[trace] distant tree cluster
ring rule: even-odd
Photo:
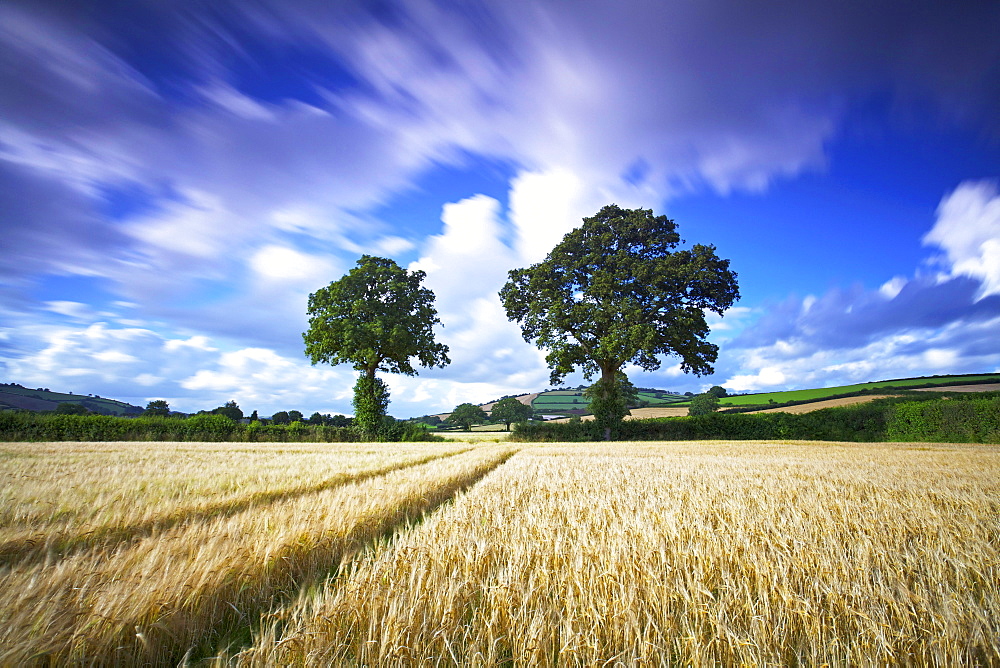
[[[142,416],[150,416],[169,417],[171,412],[167,400],[152,400],[148,402]]]
[[[84,405],[74,402],[60,402],[57,406],[54,412],[57,414],[70,415],[86,415],[91,414],[91,411],[87,409]]]

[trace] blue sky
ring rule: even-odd
[[[572,228],[610,202],[673,217],[687,242],[714,244],[739,275],[743,299],[712,327],[721,351],[713,377],[687,377],[669,357],[658,372],[629,371],[634,384],[686,391],[720,384],[736,391],[793,389],[917,375],[1000,371],[1000,185],[1000,6],[993,2],[573,2],[314,2],[310,1],[71,3],[14,0],[0,5],[0,375],[6,382],[113,397],[139,404],[162,397],[178,410],[210,409],[232,398],[249,410],[351,413],[352,369],[309,365],[301,352],[307,294],[342,276],[364,252],[427,271],[426,285],[434,290],[453,364],[412,377],[389,377],[393,414],[403,418],[548,386],[543,356],[505,318],[496,295],[509,270],[538,261]]]

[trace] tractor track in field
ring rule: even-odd
[[[28,565],[62,559],[82,551],[111,547],[145,538],[187,522],[195,522],[230,516],[256,506],[263,506],[360,482],[441,459],[459,455],[470,450],[471,447],[400,462],[357,474],[340,476],[319,483],[287,489],[260,491],[243,497],[196,508],[183,508],[169,514],[125,526],[101,527],[83,533],[76,531],[39,533],[26,532],[21,536],[0,543],[0,568],[19,564]]]
[[[19,598],[22,603],[0,629],[10,642],[0,649],[0,665],[191,665],[217,658],[218,651],[237,651],[251,641],[255,630],[272,619],[272,614],[322,582],[338,578],[344,568],[360,554],[390,546],[394,537],[408,532],[505,463],[523,448],[499,445],[467,448],[367,474],[321,490],[326,496],[274,499],[258,511],[252,504],[233,520],[215,515],[218,525],[183,524],[161,534],[164,541],[105,553],[81,553],[71,561],[25,566],[23,562],[3,572],[8,584],[42,580],[44,595]],[[266,532],[270,516],[284,527],[300,526],[294,513],[305,513],[302,532],[279,530],[277,534]],[[279,536],[277,542],[261,544],[265,536]],[[204,550],[198,546],[203,535],[208,544]],[[231,539],[225,548],[209,547]],[[40,624],[47,628],[44,634],[37,633]]]

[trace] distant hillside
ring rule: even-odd
[[[868,391],[890,392],[894,390],[939,389],[959,388],[989,390],[997,389],[994,384],[1000,383],[1000,373],[962,374],[884,380],[845,386],[806,389],[753,394],[738,394],[721,398],[721,407],[735,410],[813,402],[822,401]],[[523,403],[531,405],[537,415],[565,416],[569,417],[590,415],[589,400],[583,396],[584,385],[574,388],[563,388],[519,395],[514,397]],[[685,410],[691,397],[667,390],[651,388],[637,388],[642,406],[636,416],[675,415],[674,408]],[[496,400],[478,404],[489,413]],[[434,416],[422,416],[428,418],[448,419],[449,413],[442,413]]]
[[[537,415],[560,415],[564,416],[589,415],[589,399],[583,396],[583,391],[587,386],[582,385],[576,388],[564,388],[512,396],[520,402],[531,406]],[[652,388],[637,388],[641,405],[645,407],[661,407],[688,400],[690,398],[670,391]],[[440,420],[446,420],[451,413],[442,413],[413,419],[433,422],[434,417]],[[479,404],[487,413],[491,411],[498,399]]]
[[[931,389],[941,388],[943,390],[952,386],[978,385],[988,390],[988,385],[1000,383],[1000,373],[949,375],[884,380],[844,386],[740,395],[725,397],[720,402],[723,407],[755,406],[766,405],[772,402],[782,404],[793,402],[808,402],[828,399],[866,391],[888,392],[893,389],[900,390]]]
[[[82,405],[92,412],[107,415],[140,415],[144,409],[124,402],[93,395],[83,395],[54,392],[46,388],[27,388],[15,383],[0,383],[0,410],[21,409],[35,411],[51,411],[56,409],[59,403],[74,403]]]

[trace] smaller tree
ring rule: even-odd
[[[306,355],[313,364],[324,362],[332,364],[350,363],[360,372],[354,395],[355,423],[368,440],[376,440],[384,424],[389,400],[389,387],[375,375],[378,371],[416,376],[415,364],[425,367],[442,366],[449,364],[448,347],[434,341],[433,327],[441,322],[434,307],[434,293],[421,285],[426,273],[422,271],[408,272],[389,259],[364,255],[347,275],[310,295],[308,304],[309,330],[303,334]]]
[[[55,409],[55,413],[59,414],[76,415],[88,415],[90,412],[84,405],[73,402],[60,402]]]
[[[273,414],[271,419],[272,423],[280,425],[289,424],[291,420],[290,419],[288,412],[282,411]]]
[[[230,400],[223,406],[215,408],[210,412],[213,414],[217,414],[224,415],[235,421],[241,420],[244,416],[242,411],[235,400]]]
[[[716,385],[711,387],[707,392],[721,399],[722,398],[726,397],[728,393],[726,389],[720,386]]]
[[[719,399],[715,394],[707,393],[696,395],[691,400],[688,412],[689,416],[703,415],[717,411],[719,407]]]
[[[480,424],[486,422],[488,418],[486,414],[481,407],[468,403],[463,403],[455,408],[447,420],[450,422],[462,426],[465,431],[470,431],[473,424]]]
[[[288,411],[289,420],[290,422],[301,421],[303,420],[303,415],[300,411],[296,410]]]
[[[506,430],[510,432],[510,424],[516,422],[523,422],[529,420],[533,413],[531,406],[527,405],[512,397],[507,397],[495,403],[491,412],[491,418],[496,421],[502,422],[506,425]]]
[[[327,418],[317,411],[312,414],[309,418],[307,422],[313,425],[322,425],[326,424]]]
[[[167,417],[170,415],[170,411],[168,403],[166,400],[152,400],[148,402],[142,416],[152,416]]]
[[[351,427],[353,424],[353,419],[340,414],[328,417],[327,423],[329,426],[338,427]]]
[[[252,422],[257,421],[259,421],[258,413],[256,409],[251,413],[250,419]]]

